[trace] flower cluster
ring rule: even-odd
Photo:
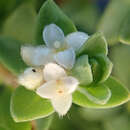
[[[75,63],[75,53],[85,42],[88,38],[88,35],[82,32],[74,32],[70,34],[65,37],[63,32],[59,27],[54,24],[50,24],[45,27],[43,31],[43,39],[46,45],[47,46],[23,46],[21,49],[21,55],[23,59],[27,64],[31,66],[31,67],[26,69],[19,77],[18,79],[20,84],[31,90],[35,90],[38,95],[44,98],[50,99],[51,102],[55,110],[55,111],[59,113],[59,115],[65,115],[68,111],[71,106],[72,102],[72,94],[76,89],[78,86],[79,82],[76,78],[69,75],[67,75],[66,71],[72,69]]]

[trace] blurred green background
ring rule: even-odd
[[[80,31],[84,31],[90,35],[98,31],[103,31],[108,41],[109,45],[109,56],[112,61],[114,65],[112,74],[120,80],[124,85],[130,89],[130,45],[120,43],[124,40],[117,40],[118,35],[117,32],[121,28],[120,24],[122,20],[126,19],[125,14],[130,7],[130,0],[122,0],[123,1],[128,1],[128,4],[123,5],[120,9],[120,4],[121,0],[112,0],[111,1],[107,0],[54,0],[60,7],[72,20]],[[64,117],[59,118],[56,114],[51,121],[52,123],[45,129],[52,130],[130,130],[130,102],[118,107],[109,109],[91,109],[81,108],[75,105],[74,104],[69,113]],[[22,43],[34,43],[33,38],[34,34],[35,22],[37,14],[40,8],[45,1],[46,0],[0,0],[0,37],[7,37],[12,38],[18,40]],[[15,79],[16,77],[12,75],[2,63],[0,65],[0,80],[1,84],[4,84],[16,86]],[[114,12],[113,8],[116,9],[118,6],[118,11]],[[0,130],[6,130],[4,128],[0,126]],[[107,16],[110,12],[111,16]],[[112,23],[116,20],[116,24]],[[43,128],[38,130],[44,130]],[[11,118],[10,116],[6,118]],[[106,22],[104,19],[105,16]],[[39,123],[41,120],[38,120]]]

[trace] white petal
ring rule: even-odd
[[[57,86],[56,81],[52,80],[54,81],[50,81],[46,83],[37,89],[36,93],[40,96],[44,98],[48,98],[49,99],[55,97],[56,95]]]
[[[66,77],[62,78],[62,81],[64,85],[65,89],[67,92],[68,93],[72,93],[77,89],[79,82],[77,79],[71,76]]]
[[[57,53],[54,58],[55,58],[55,61],[60,65],[67,69],[72,69],[73,66],[75,62],[75,54],[74,50],[70,48],[71,49],[68,49],[64,51]]]
[[[82,46],[89,37],[86,33],[80,32],[76,32],[69,34],[66,38],[66,40],[69,46],[71,47],[76,51]]]
[[[40,69],[36,68],[28,68],[24,71],[25,72],[18,77],[18,82],[22,85],[26,87],[26,88],[31,90],[35,89],[41,85],[44,81],[43,76],[43,72],[42,74],[43,70],[39,68]]]
[[[48,63],[55,61],[54,60],[53,56],[54,58],[53,54],[54,55],[53,49],[52,51],[51,49],[44,47],[45,48],[41,47],[37,47],[35,51],[34,59],[33,63],[34,61],[34,65],[38,66],[45,65]]]
[[[62,116],[66,114],[70,108],[72,104],[72,95],[61,95],[63,96],[59,96],[52,98],[54,99],[51,99],[52,104],[56,112],[58,112],[59,115]]]
[[[58,65],[54,63],[50,63],[46,65],[44,69],[44,77],[46,81],[55,80],[56,80],[62,77],[66,76],[66,73],[64,69]]]
[[[33,58],[35,50],[36,49],[32,46],[22,46],[21,49],[21,54],[22,58],[26,64],[31,65],[33,64]]]
[[[39,66],[44,65],[50,62],[53,62],[53,50],[47,48],[42,46],[36,46],[38,47],[32,46],[23,46],[21,49],[21,54],[23,59],[28,65],[35,66]]]
[[[43,38],[47,46],[51,48],[55,48],[55,47],[54,43],[58,41],[59,41],[61,44],[64,39],[64,34],[62,30],[56,25],[55,24],[51,24],[49,25],[48,25],[44,28],[43,33]]]

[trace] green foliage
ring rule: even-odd
[[[44,99],[37,95],[35,92],[28,90],[21,86],[22,87],[18,87],[13,94],[11,100],[11,113],[13,118],[16,122],[20,122],[32,120],[45,117],[53,113],[54,111],[52,106],[51,105],[50,101],[46,99]]]
[[[10,99],[12,91],[11,89],[6,86],[4,86],[0,85],[0,130],[31,130],[31,123],[28,122],[24,123],[15,123],[10,114],[10,109],[9,111],[10,105]]]
[[[113,64],[112,63],[106,55],[102,54],[98,55],[94,56],[96,57],[90,59],[90,63],[92,67],[93,77],[95,82],[101,82],[99,83],[106,81],[107,79],[110,75],[112,71]]]
[[[130,17],[130,1],[128,0],[111,0],[111,1],[104,14],[99,24],[98,30],[103,32],[105,35],[107,39],[109,44],[114,44],[120,42],[118,41],[122,41],[124,43],[130,43],[130,37],[129,39],[130,29],[129,25]]]
[[[73,94],[73,102],[81,106],[91,108],[109,108],[117,106],[122,104],[128,101],[130,96],[128,90],[122,85],[117,81],[111,77],[108,80],[101,84],[99,84],[101,88],[102,85],[102,87],[106,86],[111,92],[111,96],[109,101],[105,104],[101,104],[95,103],[90,100],[89,99],[87,95],[86,97],[86,93],[88,91],[87,88],[89,87],[84,88],[84,91],[86,92],[77,91]],[[92,94],[94,94],[95,92],[92,91],[96,90],[97,91],[98,89],[97,87],[97,90],[95,89],[90,90],[93,92]],[[94,88],[95,86],[94,84],[90,86]],[[99,95],[101,96],[100,94],[103,92],[104,94],[105,90],[104,92],[102,90],[101,93],[99,92],[100,93]],[[98,95],[98,93],[96,92],[96,95]],[[85,90],[86,88],[86,91]]]
[[[88,54],[88,56],[92,57],[97,55],[98,54],[103,54],[107,55],[108,52],[107,43],[105,39],[105,38],[102,33],[98,32],[99,33],[96,33],[89,38],[79,50],[77,53],[77,56],[84,54]]]
[[[90,64],[89,65],[88,56],[86,55],[82,55],[84,56],[79,57],[76,62],[73,68],[72,69],[70,74],[75,76],[79,81],[81,85],[86,85],[90,84],[93,80],[93,77]]]
[[[36,43],[38,44],[42,44],[44,43],[42,33],[45,26],[49,24],[53,23],[57,25],[62,29],[65,34],[65,35],[72,32],[76,31],[76,29],[74,25],[71,21],[59,8],[53,1],[54,0],[47,0],[43,5],[40,10],[38,16],[36,26]]]
[[[20,53],[21,43],[20,41],[15,40],[11,38],[4,37],[0,37],[0,60],[1,64],[2,64],[9,70],[16,75],[17,75],[23,71],[25,71],[23,70],[27,67],[22,60]]]

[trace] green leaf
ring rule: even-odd
[[[36,120],[36,122],[37,130],[49,130],[49,128],[51,124],[53,119],[53,115],[52,114],[51,116],[44,118]]]
[[[97,104],[101,104],[102,105],[107,103],[111,96],[111,92],[109,88],[104,85],[96,84],[92,84],[94,85],[91,85],[86,88],[81,88],[81,86],[78,90],[79,92],[83,94],[91,101]]]
[[[9,70],[16,75],[17,75],[23,71],[24,71],[24,70],[27,66],[25,64],[22,60],[21,56],[20,55],[21,42],[18,41],[11,38],[1,37],[0,38],[0,63],[2,64]]]
[[[84,107],[93,108],[109,108],[113,107],[118,106],[126,102],[130,99],[130,94],[126,88],[121,84],[113,78],[111,76],[108,80],[101,84],[99,85],[103,87],[105,86],[109,88],[111,92],[111,97],[109,101],[105,104],[97,104],[92,101],[88,98],[89,97],[79,91],[76,91],[73,95],[73,101],[74,103]],[[94,88],[96,86],[94,85],[92,86],[90,86]],[[86,88],[87,90],[87,87]]]
[[[72,22],[60,9],[53,1],[54,0],[47,0],[43,5],[41,8],[38,16],[36,26],[37,24],[36,29],[36,40],[37,44],[42,44],[44,43],[42,33],[45,26],[49,24],[53,23],[60,27],[63,31],[65,34],[66,35],[72,32],[75,32],[76,30],[76,29],[73,23]]]
[[[0,130],[31,130],[31,123],[28,122],[24,123],[18,123],[14,122],[14,121],[11,116],[10,113],[10,108],[9,110],[10,106],[10,99],[12,91],[11,89],[6,86],[4,86],[0,85]]]
[[[93,76],[95,82],[101,82],[99,83],[106,81],[104,80],[108,80],[107,79],[110,75],[112,71],[113,64],[112,63],[106,55],[101,54],[96,56],[95,57],[90,59],[90,63],[92,68]]]
[[[92,56],[90,57],[97,55],[98,54],[102,54],[100,53],[107,55],[108,52],[107,43],[103,35],[101,35],[103,34],[99,32],[97,33],[96,33],[89,38],[79,50],[77,53],[77,56],[84,54],[88,54],[88,56]]]
[[[88,61],[88,56],[86,55],[82,55],[84,56],[79,57],[76,62],[73,68],[70,73],[72,74],[70,75],[72,75],[78,79],[81,85],[86,85],[90,84],[93,80],[92,71],[91,72],[91,67]]]
[[[21,86],[22,87],[18,87],[13,94],[11,100],[11,112],[13,119],[17,122],[29,121],[32,120],[42,118],[47,116],[53,113],[54,111],[52,106],[49,100],[45,99],[42,98],[35,93],[35,92],[28,90]]]
[[[100,22],[99,23],[98,31],[99,31],[103,32],[109,44],[114,44],[119,42],[120,38],[120,32],[122,36],[128,34],[130,30],[126,30],[129,28],[129,24],[127,24],[129,18],[128,15],[130,11],[130,1],[128,0],[111,0],[111,1],[106,10]],[[122,34],[125,30],[125,34],[122,35]],[[122,25],[124,24],[125,21],[126,23],[126,25]],[[125,28],[125,29],[122,28],[126,27]],[[126,35],[125,37],[127,37]],[[123,39],[122,40],[123,42]],[[124,40],[125,42],[125,39]]]

